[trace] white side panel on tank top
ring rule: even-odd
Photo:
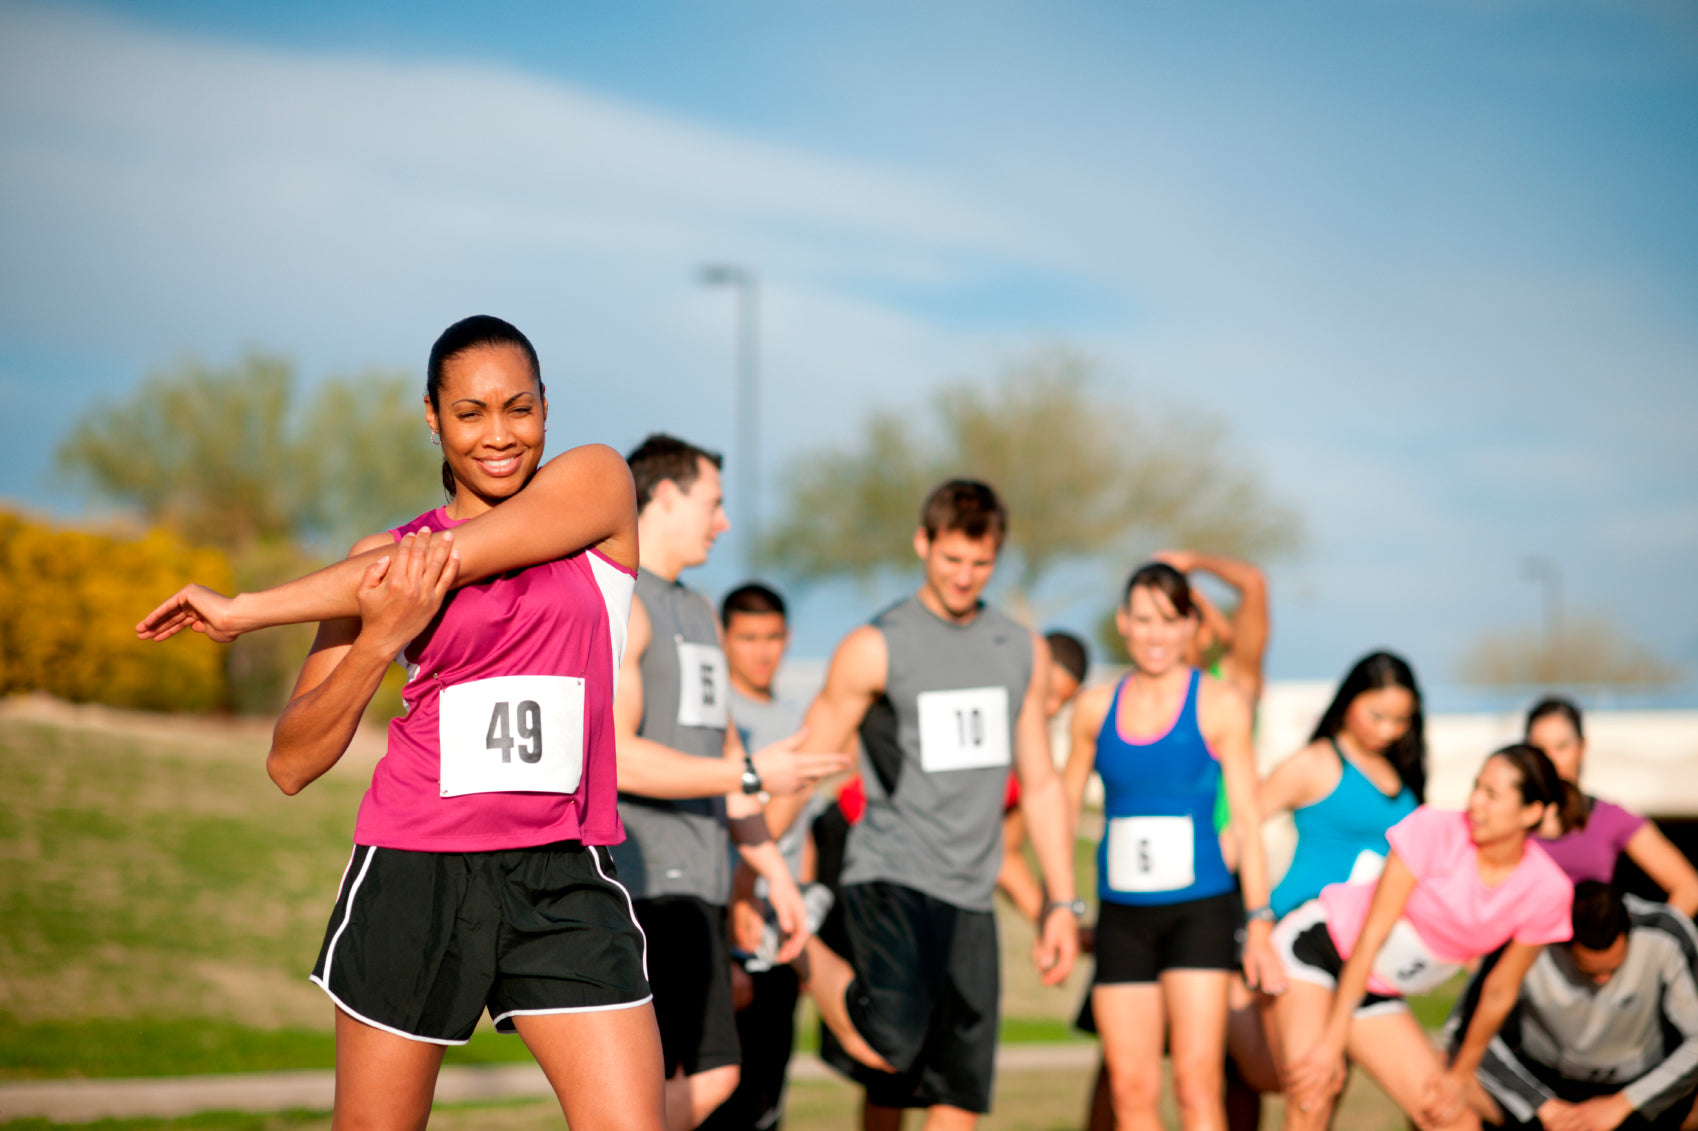
[[[618,678],[627,641],[629,617],[636,584],[636,575],[624,571],[591,550],[586,555],[607,611],[612,649],[613,693],[616,697]]]

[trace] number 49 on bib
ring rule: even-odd
[[[489,792],[532,792],[573,793],[578,787],[582,772],[583,742],[584,680],[574,677],[544,676],[508,676],[454,685],[443,690],[439,700],[440,784],[442,797]]]

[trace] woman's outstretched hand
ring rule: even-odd
[[[136,627],[137,637],[142,640],[163,641],[186,629],[191,629],[219,643],[229,643],[245,630],[237,624],[234,612],[234,598],[225,596],[202,585],[190,584],[181,589],[146,616]]]

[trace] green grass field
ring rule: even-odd
[[[0,717],[0,942],[0,1078],[147,1076],[332,1067],[331,1008],[307,978],[348,853],[354,816],[376,753],[369,741],[297,798],[283,797],[262,770],[269,734],[260,726],[33,705],[20,712],[13,704]],[[1059,988],[1041,986],[1029,958],[1031,927],[1002,914],[1005,1041],[1082,1040],[1069,1026],[1088,979],[1088,960]],[[1085,1072],[1008,1074],[987,1131],[1076,1127],[1089,1081]],[[851,1124],[855,1097],[842,1083],[812,1081],[796,1087],[789,1125],[801,1131]],[[432,1126],[514,1128],[560,1126],[554,1105],[528,1102],[441,1111]],[[91,1124],[108,1129],[328,1127],[323,1115],[283,1113],[265,1116],[214,1115],[174,1121],[146,1120]],[[1342,1128],[1392,1127],[1400,1122],[1371,1083],[1355,1086],[1338,1125]],[[449,1050],[448,1064],[525,1060],[523,1043],[485,1028],[463,1049]],[[1442,1018],[1448,995],[1417,1007],[1430,1024]],[[1090,889],[1090,850],[1080,845],[1081,889]],[[4,1128],[47,1126],[27,1120]]]
[[[0,944],[0,1078],[160,1075],[329,1067],[334,1063],[328,1001],[306,981],[347,856],[355,812],[370,775],[371,751],[356,754],[294,799],[279,794],[263,773],[267,734],[263,727],[60,708],[44,718],[0,717]],[[1068,1023],[1082,993],[1082,974],[1060,990],[1040,986],[1028,956],[1030,927],[1005,924],[1005,1040],[1069,1040]],[[449,1064],[525,1060],[522,1042],[484,1029],[465,1048],[449,1051]]]

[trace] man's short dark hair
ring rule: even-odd
[[[938,485],[928,496],[921,510],[921,525],[928,539],[934,540],[942,533],[958,531],[976,540],[990,535],[1000,547],[1005,537],[1007,526],[1007,513],[996,493],[989,485],[979,481],[966,479],[953,479]]]
[[[1049,647],[1052,659],[1066,671],[1077,681],[1082,684],[1088,669],[1088,651],[1084,642],[1076,636],[1064,631],[1057,630],[1046,634],[1045,639]]]
[[[1593,951],[1606,950],[1630,929],[1631,922],[1622,897],[1612,884],[1588,879],[1575,885],[1571,916],[1574,944]]]
[[[724,627],[729,628],[732,616],[737,613],[752,614],[777,614],[782,617],[787,615],[785,603],[776,591],[759,582],[750,582],[733,590],[724,597],[721,604],[721,620]]]
[[[654,433],[645,438],[626,458],[635,483],[639,513],[647,506],[661,482],[671,480],[685,493],[692,488],[700,473],[700,461],[705,460],[716,468],[723,468],[722,454],[698,447],[668,434]]]

